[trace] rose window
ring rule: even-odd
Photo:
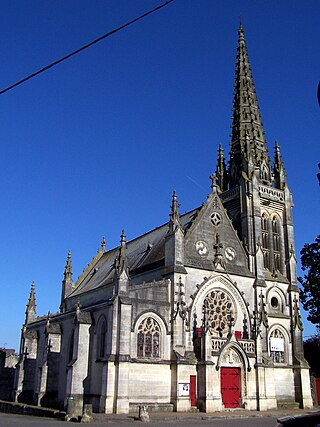
[[[204,309],[206,313],[207,322],[211,336],[215,336],[220,335],[220,336],[228,331],[231,324],[234,324],[235,320],[235,312],[233,303],[229,295],[225,292],[221,290],[214,290],[209,293],[206,297],[204,301]]]

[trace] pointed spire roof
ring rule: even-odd
[[[235,186],[236,175],[240,172],[239,167],[243,169],[242,162],[244,158],[248,163],[250,155],[255,166],[260,165],[264,159],[269,164],[268,153],[260,111],[247,50],[244,28],[240,22],[237,54],[234,91],[231,143],[230,160],[231,182],[231,186]],[[234,170],[238,168],[237,174]],[[248,154],[248,147],[250,151]]]
[[[69,250],[68,252],[66,264],[64,274],[64,280],[71,279],[72,282],[72,268],[71,255],[71,251]]]
[[[180,216],[179,211],[179,205],[177,195],[175,189],[173,192],[172,199],[170,216],[169,225],[169,233],[176,231],[179,228],[181,228]]]
[[[275,187],[282,190],[286,182],[286,176],[283,162],[280,150],[280,147],[277,141],[275,142],[274,153],[274,168],[273,166],[274,177]]]
[[[28,302],[26,306],[26,313],[25,311],[26,317],[26,323],[29,323],[29,321],[34,319],[36,314],[36,304],[35,291],[35,287],[34,280],[32,283],[29,297]]]
[[[224,151],[222,146],[220,143],[218,151],[218,155],[216,171],[217,182],[222,192],[226,190],[227,190],[227,173],[224,155]]]
[[[115,261],[116,272],[119,277],[124,271],[128,277],[129,276],[129,272],[127,255],[126,246],[126,240],[125,231],[123,228],[120,238],[120,243],[118,255]]]

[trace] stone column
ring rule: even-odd
[[[132,307],[130,301],[125,297],[118,297],[117,301],[118,309],[118,338],[117,336],[118,345],[116,357],[116,363],[115,370],[116,376],[115,380],[116,390],[116,403],[115,405],[116,413],[123,414],[129,413],[129,391],[130,351],[131,320]]]
[[[79,307],[77,310],[76,319],[77,326],[74,335],[74,339],[73,356],[67,374],[67,378],[66,395],[67,399],[74,398],[74,415],[82,415],[83,407],[83,397],[84,391],[83,382],[88,374],[89,345],[90,335],[89,331],[91,324],[91,318],[89,313],[80,311]]]

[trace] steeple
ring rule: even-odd
[[[282,190],[286,184],[286,176],[283,163],[282,158],[280,151],[280,146],[279,146],[277,141],[275,142],[274,153],[274,165],[273,169],[274,177],[274,182],[275,188],[281,189]]]
[[[171,209],[170,215],[169,226],[169,233],[175,232],[178,228],[181,228],[181,225],[179,211],[179,206],[176,192],[175,190],[173,191]]]
[[[217,182],[222,192],[226,190],[227,190],[227,173],[224,155],[224,152],[221,144],[219,145],[218,154],[217,165],[216,172]]]
[[[71,293],[73,289],[72,269],[71,256],[71,252],[69,249],[68,253],[64,272],[64,277],[62,283],[62,290],[61,299],[60,310],[64,312],[64,302],[65,298],[69,296]]]
[[[32,282],[31,289],[27,305],[26,306],[26,310],[25,314],[26,314],[25,324],[27,324],[35,318],[36,314],[36,310],[35,293],[35,286],[34,282]]]
[[[248,176],[256,167],[260,167],[260,176],[265,184],[271,184],[271,170],[261,117],[252,74],[246,45],[244,29],[241,22],[238,32],[239,36],[238,42],[233,105],[232,134],[230,156],[230,188],[237,186],[242,173],[245,172]]]

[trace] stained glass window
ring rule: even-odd
[[[160,358],[160,334],[161,332],[159,324],[152,317],[148,317],[143,320],[139,326],[138,330],[137,341],[137,357],[156,358]]]
[[[225,292],[221,290],[214,290],[207,295],[204,302],[204,311],[206,312],[207,320],[210,332],[212,336],[221,336],[225,333],[228,332],[230,324],[235,321],[235,312],[232,301],[229,295]]]

